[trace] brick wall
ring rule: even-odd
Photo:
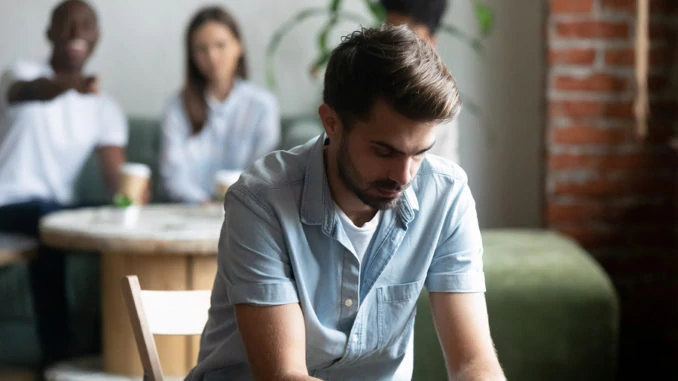
[[[551,0],[547,21],[547,84],[545,213],[548,226],[575,238],[593,254],[611,276],[620,297],[622,312],[620,347],[620,379],[651,379],[647,376],[656,373],[678,377],[678,254],[676,250],[677,164],[675,152],[668,145],[676,130],[678,87],[670,81],[677,68],[678,0],[651,0],[651,37],[649,82],[652,114],[647,138],[639,139],[635,136],[633,109],[635,90],[634,76],[635,0]]]

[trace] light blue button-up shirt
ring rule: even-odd
[[[219,245],[218,270],[213,289],[210,313],[202,338],[198,364],[186,380],[251,380],[252,376],[234,314],[234,304],[245,303],[260,305],[300,304],[305,320],[307,365],[310,375],[328,380],[404,380],[412,378],[412,338],[417,299],[424,286],[431,292],[485,292],[482,264],[482,245],[475,208],[465,173],[457,165],[431,154],[425,158],[418,173],[395,207],[384,211],[380,223],[362,262],[350,251],[351,245],[339,219],[328,185],[323,158],[325,136],[320,137],[290,151],[276,152],[255,163],[228,192],[225,201],[226,216]]]

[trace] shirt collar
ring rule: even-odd
[[[204,93],[206,103],[209,109],[213,111],[218,111],[226,108],[232,101],[235,97],[233,96],[240,90],[242,80],[239,77],[234,80],[233,86],[230,92],[226,98],[222,101],[220,101],[207,92],[207,89]]]
[[[325,133],[322,133],[312,147],[310,153],[305,171],[304,182],[300,207],[300,214],[302,222],[308,225],[323,225],[323,229],[329,234],[333,229],[335,218],[334,200],[332,198],[330,191],[324,164],[324,148],[327,137]],[[415,191],[411,185],[404,191],[394,210],[405,225],[412,220],[419,209],[419,203]]]

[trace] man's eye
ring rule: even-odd
[[[375,152],[377,156],[383,157],[387,157],[391,156],[391,151],[384,149],[376,149]]]

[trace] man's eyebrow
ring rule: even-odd
[[[370,143],[387,149],[399,155],[403,155],[407,157],[408,153],[398,149],[387,143],[379,141],[371,140]],[[432,149],[435,144],[435,142],[429,146],[423,149],[412,154],[413,155],[419,155],[424,153]]]

